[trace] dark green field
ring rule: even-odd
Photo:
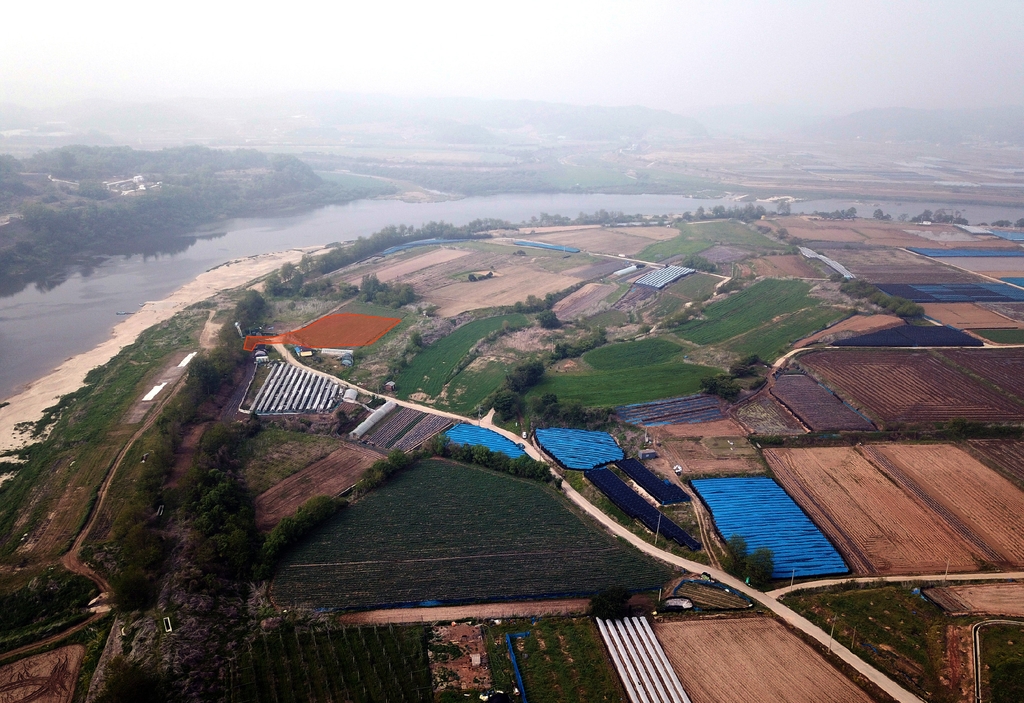
[[[990,341],[999,344],[1024,344],[1024,330],[1020,329],[994,329],[990,330],[972,330],[977,334]]]
[[[981,646],[983,669],[983,695],[982,699],[994,703],[1020,703],[1024,698],[1024,621],[1020,626],[1004,625],[995,625],[982,629]]]
[[[600,347],[585,354],[582,359],[595,370],[610,371],[660,364],[668,361],[681,351],[681,346],[663,338],[652,338],[638,341],[612,344]]]
[[[670,575],[670,569],[625,546],[574,513],[552,486],[478,468],[442,461],[425,461],[336,515],[284,557],[274,581],[274,597],[280,605],[337,608],[367,608],[431,602],[451,603],[591,593],[616,585],[637,589],[657,588]]]
[[[636,258],[647,261],[657,262],[678,255],[696,254],[715,244],[725,244],[741,246],[754,251],[763,251],[776,250],[780,248],[778,244],[741,224],[728,221],[718,221],[696,224],[679,224],[680,235],[672,239],[651,244],[637,254]]]
[[[499,626],[488,626],[486,636],[494,686],[496,690],[512,691],[514,676],[504,637],[505,633],[530,632],[529,637],[513,640],[517,659],[528,700],[535,703],[582,703],[615,702],[627,700],[602,643],[596,624],[589,618],[545,618],[532,623],[528,620],[516,620],[504,622]]]
[[[767,279],[711,305],[705,309],[703,319],[691,321],[677,328],[676,333],[684,339],[702,345],[719,343],[750,331],[770,321],[777,316],[816,306],[821,302],[808,296],[809,284],[799,281]]]
[[[433,398],[439,395],[447,382],[451,380],[454,370],[459,362],[477,342],[489,334],[498,330],[507,322],[511,325],[520,326],[527,324],[526,316],[519,314],[512,314],[473,321],[459,328],[449,335],[435,342],[417,354],[409,365],[399,375],[396,380],[399,396],[406,399],[413,393],[422,392]]]
[[[278,703],[301,703],[319,701],[350,701],[354,703],[385,701],[426,703],[433,700],[424,627],[341,627],[299,630],[284,626],[253,635],[230,664],[226,683],[228,703],[271,701]]]
[[[834,308],[823,307],[816,309],[805,309],[789,315],[780,320],[771,322],[756,328],[732,340],[726,345],[727,349],[743,356],[754,354],[767,361],[772,361],[786,352],[794,342],[822,329],[833,321],[843,317],[846,313]]]

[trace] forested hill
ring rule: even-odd
[[[15,293],[31,282],[45,287],[60,282],[74,265],[107,255],[171,253],[185,249],[196,240],[187,235],[200,226],[228,218],[294,212],[380,194],[376,191],[348,188],[322,180],[309,166],[292,156],[270,155],[254,150],[215,150],[202,147],[171,148],[158,151],[139,151],[124,147],[95,147],[73,146],[40,153],[22,161],[0,155],[0,215],[14,214],[7,225],[0,225],[0,296]],[[119,180],[128,181],[123,186],[104,185]],[[139,184],[131,180],[141,175]]]

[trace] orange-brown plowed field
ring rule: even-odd
[[[5,703],[67,703],[71,701],[74,694],[79,671],[86,649],[81,645],[71,645],[20,660],[0,668],[0,701]]]
[[[802,348],[819,341],[825,340],[830,342],[838,339],[895,327],[905,324],[904,319],[890,315],[854,315],[828,328],[803,339],[794,344],[794,348]]]
[[[974,421],[1005,422],[1024,419],[1024,407],[966,375],[950,367],[928,352],[866,350],[846,351],[831,350],[810,353],[800,358],[800,363],[825,378],[830,387],[886,423],[924,423],[946,421],[959,417]]]
[[[924,594],[930,599],[936,602],[945,610],[952,613],[978,613],[1024,617],[1024,583],[995,583],[993,584],[975,584],[927,589]]]
[[[999,388],[1011,393],[1020,399],[1024,399],[1024,349],[1013,348],[1011,349],[974,349],[969,351],[965,349],[943,351],[943,355],[958,365],[983,378]]]
[[[364,447],[347,444],[324,458],[295,473],[258,496],[255,501],[257,527],[261,530],[270,530],[283,518],[293,514],[306,501],[319,495],[336,496],[355,484],[366,469],[383,456]]]
[[[926,315],[944,324],[961,329],[1014,329],[1022,327],[1022,323],[974,303],[928,303],[922,305]]]
[[[766,449],[764,455],[776,478],[839,550],[854,571],[865,574],[892,574],[935,573],[943,570],[948,562],[950,571],[974,571],[978,569],[974,550],[934,513],[903,491],[853,447],[802,449]]]
[[[752,261],[751,265],[759,276],[774,277],[784,277],[788,276],[804,278],[823,278],[822,272],[814,268],[805,257],[798,255],[777,255],[759,258]]]
[[[247,351],[253,351],[257,344],[292,344],[315,348],[341,348],[365,346],[373,344],[402,321],[398,318],[389,318],[351,313],[338,313],[324,316],[299,329],[273,336],[247,336],[243,347]]]
[[[770,701],[774,703],[869,703],[872,699],[780,623],[769,618],[750,617],[733,619],[707,619],[655,623],[654,630],[692,703],[750,703],[756,701]]]
[[[610,293],[616,290],[616,286],[596,283],[588,283],[565,298],[557,302],[552,309],[560,320],[565,321],[572,320],[598,311],[601,303],[608,297]]]
[[[1020,482],[1024,484],[1024,442],[1016,440],[972,440],[968,443],[972,449],[985,459],[989,461]]]
[[[1008,564],[1019,565],[1024,563],[1024,493],[1002,476],[982,464],[959,448],[949,445],[903,445],[891,444],[872,447],[898,467],[933,500],[958,519],[980,538]]]

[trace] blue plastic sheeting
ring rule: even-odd
[[[1024,231],[1016,230],[1018,231],[1005,230],[993,228],[989,228],[990,232],[994,235],[1007,240],[1014,241],[1024,241]]]
[[[624,459],[614,464],[645,491],[657,500],[660,504],[665,505],[690,501],[690,496],[683,491],[679,486],[667,480],[658,477],[640,462],[634,459]]]
[[[624,455],[612,436],[607,433],[574,429],[552,428],[536,430],[536,437],[541,446],[565,468],[579,470],[589,470],[617,460],[624,459]]]
[[[614,412],[625,422],[646,426],[657,426],[669,424],[683,424],[709,422],[724,419],[720,407],[720,402],[717,397],[701,394],[617,407]]]
[[[659,534],[693,551],[699,551],[702,546],[700,542],[692,537],[636,493],[616,475],[608,469],[597,469],[586,473],[586,477],[618,507],[631,517],[639,520],[653,533]]]
[[[551,244],[539,242],[535,242],[526,240],[513,240],[513,245],[539,248],[570,253],[577,253],[581,250],[575,247]]]
[[[459,242],[470,241],[464,238],[460,239],[435,239],[428,239],[411,242],[386,249],[379,255],[386,255],[418,247],[446,244]]]
[[[1018,286],[1024,287],[1024,277],[1010,277],[1006,278],[999,279],[1013,285]]]
[[[878,288],[887,294],[902,297],[920,303],[975,302],[1024,302],[1024,291],[1004,284],[995,283],[963,284],[878,284]]]
[[[509,439],[491,430],[471,425],[461,423],[446,431],[445,435],[452,443],[474,446],[483,446],[493,452],[500,452],[512,459],[522,456],[526,453]]]
[[[945,326],[904,325],[833,342],[834,346],[871,347],[982,347],[983,342],[961,331]]]
[[[773,578],[804,577],[847,573],[849,569],[837,551],[800,508],[773,479],[763,477],[745,478],[697,479],[691,483],[710,510],[719,533],[726,539],[738,534],[745,539],[749,552],[764,547],[772,550],[774,557]]]
[[[992,249],[947,249],[929,248],[907,247],[911,251],[929,257],[950,257],[954,258],[967,257],[1024,257],[1024,250]]]

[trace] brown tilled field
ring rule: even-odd
[[[982,458],[997,466],[1007,474],[1024,484],[1024,442],[1016,440],[970,440],[968,444],[972,450],[976,451]]]
[[[495,306],[510,305],[525,300],[531,294],[542,298],[548,293],[560,291],[577,283],[576,279],[563,274],[546,271],[532,264],[531,257],[517,257],[509,255],[490,262],[489,266],[473,267],[473,270],[490,270],[495,272],[496,277],[474,282],[452,280],[446,276],[437,276],[413,285],[426,301],[439,306],[438,314],[446,317],[470,310]],[[456,264],[469,259],[461,259]]]
[[[894,315],[854,315],[828,328],[803,339],[792,346],[796,348],[802,348],[820,341],[831,342],[836,340],[898,326],[905,324],[903,319],[895,316]]]
[[[734,456],[718,454],[704,441],[700,441],[696,438],[686,439],[666,439],[660,432],[665,427],[659,427],[657,436],[661,438],[661,445],[658,450],[661,456],[651,462],[652,466],[660,468],[662,473],[670,475],[673,466],[678,465],[682,467],[684,478],[691,478],[697,476],[720,475],[737,475],[759,473],[763,472],[763,467],[754,456],[744,453]]]
[[[823,377],[832,388],[887,423],[921,423],[945,421],[960,417],[975,421],[1004,422],[1024,419],[1024,407],[964,374],[952,369],[927,351],[836,350],[815,352],[800,357],[800,363]]]
[[[863,574],[892,574],[937,573],[948,567],[952,571],[974,571],[978,569],[974,550],[937,515],[903,491],[852,447],[802,449],[765,449],[764,455],[776,478],[840,551],[853,570]]]
[[[1011,277],[1020,276],[1024,269],[1024,257],[1003,257],[991,256],[989,257],[937,257],[936,260],[949,265],[990,276],[1002,276]]]
[[[818,270],[804,257],[800,255],[778,255],[759,258],[750,263],[757,275],[771,277],[824,278],[822,272]]]
[[[668,237],[660,236],[661,240],[679,235],[679,231],[675,229],[659,228],[630,228],[628,229],[596,229],[539,234],[531,237],[536,240],[559,245],[575,247],[585,251],[616,255],[620,254],[633,255],[652,243],[655,239],[644,235],[646,230],[668,233]]]
[[[618,287],[613,285],[592,283],[588,283],[578,290],[556,303],[552,309],[560,320],[566,321],[597,312],[601,304]]]
[[[1024,583],[995,583],[993,584],[978,584],[932,588],[926,590],[925,595],[951,614],[960,614],[975,613],[1024,617]]]
[[[1000,556],[1005,563],[1017,565],[1024,564],[1024,493],[1002,476],[986,467],[962,450],[950,445],[905,445],[890,444],[871,447],[893,463],[930,498],[958,519]]]
[[[706,619],[655,623],[654,627],[657,637],[693,703],[749,703],[753,701],[771,701],[775,703],[851,703],[859,701],[869,703],[872,699],[827,662],[806,644],[773,619],[758,617],[731,619]]]
[[[10,703],[69,703],[74,695],[78,674],[86,649],[81,645],[71,645],[37,655],[0,667],[0,702]]]
[[[785,408],[769,395],[762,394],[750,401],[738,407],[735,412],[735,416],[751,433],[769,435],[789,435],[802,434],[807,431],[796,418]]]
[[[914,284],[937,283],[974,283],[982,280],[979,276],[912,253],[901,249],[871,247],[860,249],[824,249],[820,252],[838,261],[859,277],[873,283],[899,283]]]
[[[982,307],[974,303],[930,303],[922,305],[926,315],[944,324],[961,329],[1007,329],[1020,328],[1024,325],[1020,322],[1009,318],[994,311]]]
[[[467,256],[472,252],[466,250],[439,248],[395,262],[380,267],[374,272],[380,282],[389,282],[418,271]],[[355,285],[360,285],[362,274],[347,278],[348,283]]]
[[[873,424],[852,410],[830,391],[819,384],[815,379],[803,374],[784,374],[778,378],[770,390],[771,394],[781,402],[811,430],[874,430]]]
[[[270,530],[283,518],[293,514],[306,501],[318,495],[336,496],[355,484],[368,467],[383,456],[365,447],[348,444],[280,482],[257,497],[255,501],[257,528],[264,531]]]
[[[1014,349],[963,349],[943,351],[943,356],[990,382],[997,387],[1014,395],[1018,398],[1024,399],[1024,349],[1012,348]]]

